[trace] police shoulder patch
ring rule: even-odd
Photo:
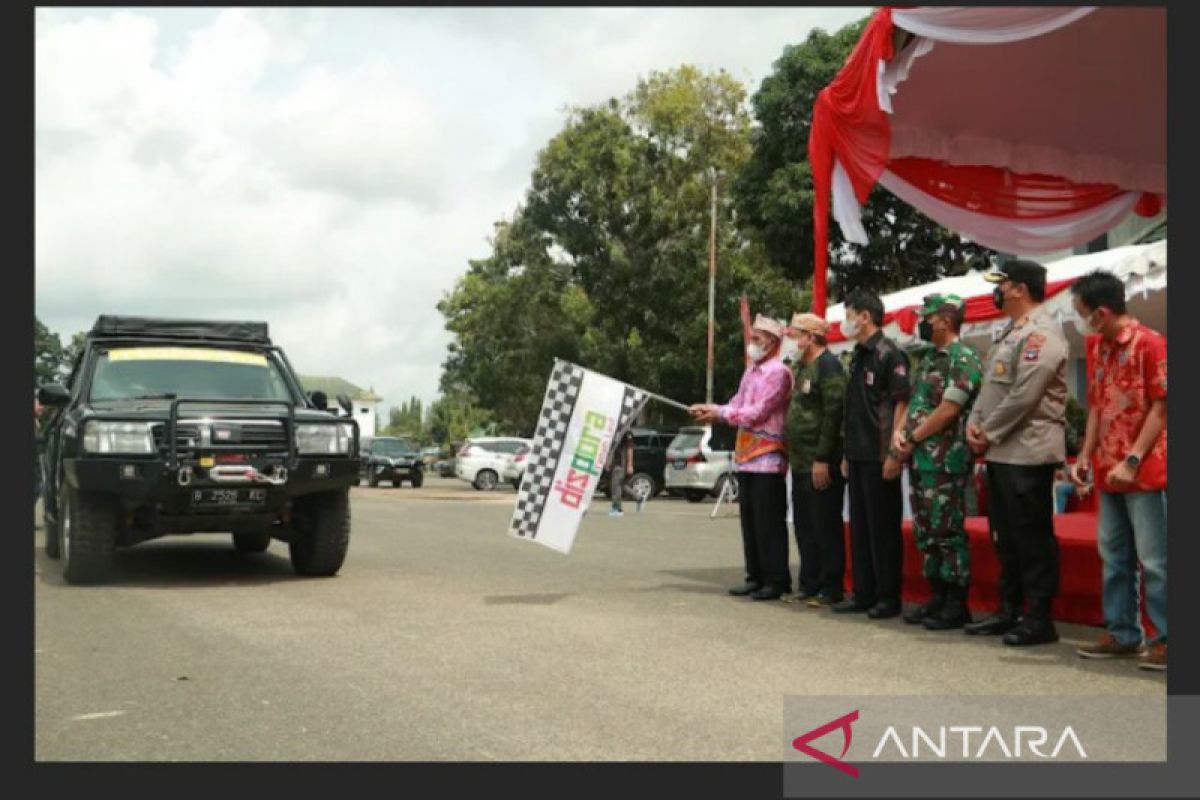
[[[1041,350],[1040,346],[1035,348],[1027,348],[1024,353],[1024,361],[1029,362],[1034,362],[1039,360]]]

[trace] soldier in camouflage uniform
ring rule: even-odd
[[[923,623],[928,630],[958,629],[970,620],[965,601],[969,582],[969,545],[964,525],[966,492],[974,460],[966,441],[966,423],[982,382],[982,362],[976,353],[957,338],[964,317],[964,302],[956,295],[930,295],[921,310],[920,338],[933,343],[916,368],[905,424],[895,435],[893,448],[911,461],[910,477],[914,532],[919,550],[924,554],[923,572],[931,587],[932,599],[903,617],[910,624]]]

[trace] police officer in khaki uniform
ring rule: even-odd
[[[1032,261],[1014,260],[984,277],[997,285],[992,299],[1012,320],[994,343],[986,359],[982,389],[968,421],[967,440],[973,452],[986,458],[991,531],[1001,568],[1000,591],[1003,607],[990,617],[966,626],[967,634],[1004,634],[1003,643],[1016,646],[1052,643],[1059,639],[1051,618],[1051,604],[1059,585],[1059,550],[1053,527],[1053,475],[1065,458],[1066,360],[1068,347],[1059,326],[1044,307],[1046,268]]]

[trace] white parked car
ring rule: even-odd
[[[737,484],[732,453],[734,432],[726,428],[719,428],[715,433],[711,426],[682,427],[667,449],[667,460],[665,470],[665,487],[671,495],[683,495],[691,502],[701,502],[707,497],[717,497],[721,492],[726,481],[732,483],[733,499],[737,498]]]
[[[514,490],[519,489],[520,483],[528,464],[528,458],[532,448],[532,441],[523,439],[524,444],[519,447],[506,467],[502,479],[513,486]]]
[[[532,444],[531,440],[512,437],[483,437],[468,440],[456,455],[455,472],[457,477],[470,483],[478,490],[491,491],[503,480],[512,482],[514,474],[512,470],[514,458],[523,447],[527,453]],[[515,475],[519,483],[520,472]]]

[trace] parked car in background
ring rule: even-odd
[[[390,481],[393,487],[399,488],[406,479],[415,488],[420,488],[423,483],[424,467],[418,450],[409,440],[399,437],[374,437],[361,452],[361,471],[360,478],[366,478],[370,487],[377,487],[381,481]]]
[[[667,449],[677,434],[677,429],[634,428],[631,431],[634,441],[634,471],[626,475],[626,484],[633,496],[649,499],[660,494],[665,487],[665,469],[667,462]],[[598,481],[597,491],[602,492],[611,500],[615,494],[610,482],[611,470],[606,468]]]
[[[527,466],[528,458],[532,448],[532,443],[526,439],[527,443],[518,448],[514,454],[511,460],[504,470],[503,479],[511,485],[515,489],[519,489],[520,483]]]
[[[691,502],[700,502],[707,497],[715,497],[720,494],[726,482],[732,483],[733,497],[737,498],[737,482],[734,472],[733,449],[736,432],[727,426],[698,426],[681,428],[666,451],[665,482],[668,492],[674,495],[683,495]]]
[[[441,457],[441,448],[436,446],[432,446],[421,449],[421,458],[423,465],[427,468],[432,467]]]
[[[532,445],[530,440],[513,437],[482,437],[468,440],[457,454],[455,466],[455,476],[473,485],[477,490],[488,491],[494,490],[505,478],[507,469],[521,447]]]
[[[433,468],[439,477],[448,478],[455,477],[455,469],[456,459],[453,457],[438,460],[435,464]]]

